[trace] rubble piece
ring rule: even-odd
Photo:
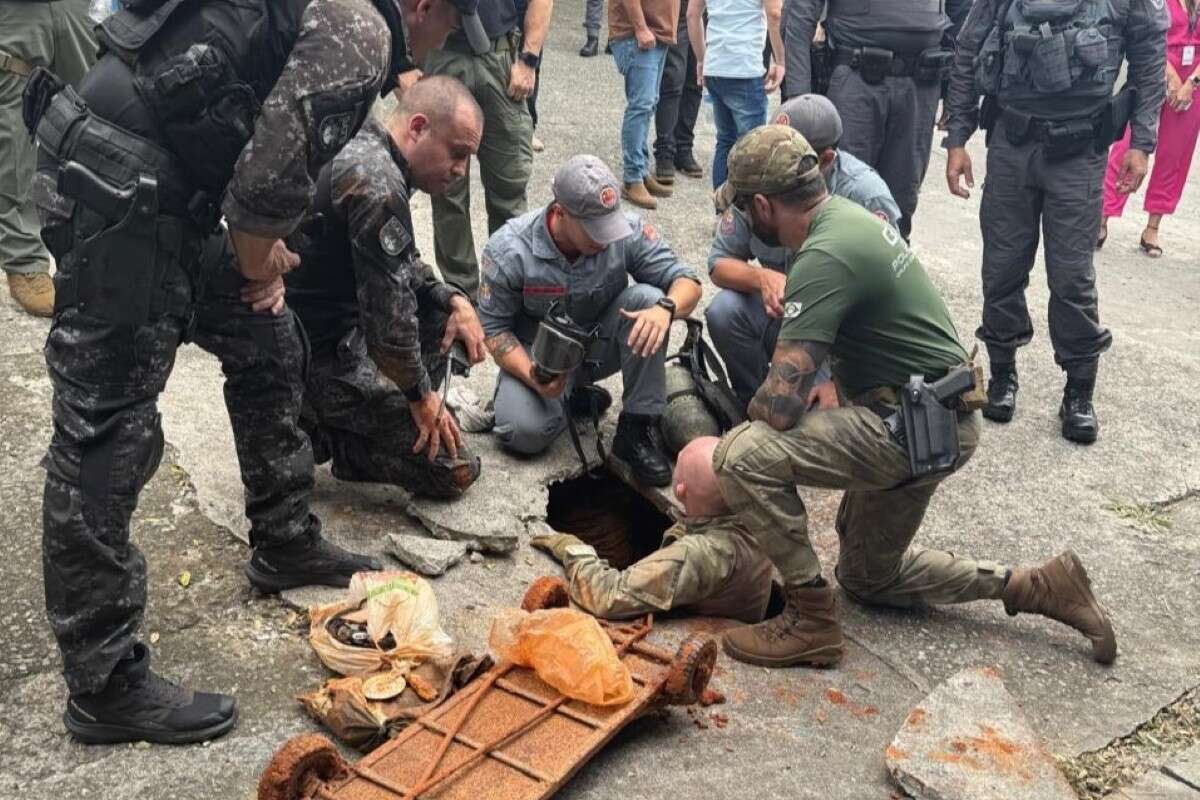
[[[989,667],[962,670],[932,691],[910,714],[884,755],[889,773],[902,789],[917,800],[992,800],[996,798],[1020,798],[1024,800],[1073,800],[1077,797],[1011,694],[1006,689],[997,670]]]
[[[519,535],[501,520],[489,516],[487,524],[475,526],[468,521],[475,517],[467,513],[448,514],[444,506],[431,506],[431,501],[415,499],[406,506],[406,512],[416,518],[435,539],[464,543],[471,550],[499,554],[515,551],[519,543]]]
[[[1178,757],[1174,759],[1163,768],[1163,772],[1195,789],[1200,792],[1200,743],[1193,746]]]
[[[430,577],[440,576],[466,556],[468,548],[465,543],[401,534],[386,534],[386,550],[402,563],[421,574]]]
[[[1107,796],[1104,800],[1200,800],[1200,791],[1184,782],[1180,782],[1164,772],[1155,770],[1145,774],[1133,785]]]

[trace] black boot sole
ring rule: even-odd
[[[1015,417],[1015,407],[994,407],[989,405],[982,408],[982,415],[988,420],[999,423],[1008,423]]]
[[[239,717],[236,709],[234,714],[228,719],[207,728],[188,731],[168,731],[81,721],[72,717],[69,711],[64,713],[63,717],[66,728],[77,741],[84,744],[113,744],[142,741],[158,744],[179,745],[199,743],[220,737],[234,728]]]
[[[281,573],[273,574],[262,572],[251,563],[247,563],[244,569],[244,573],[253,587],[263,594],[272,594],[298,587],[319,585],[340,588],[348,588],[351,576],[331,576],[327,574],[303,573]]]
[[[1095,443],[1098,438],[1098,429],[1079,429],[1071,428],[1064,419],[1065,415],[1060,406],[1059,414],[1060,420],[1064,420],[1061,427],[1061,434],[1064,439],[1072,442],[1086,445]]]

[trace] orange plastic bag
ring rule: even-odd
[[[630,671],[620,660],[612,642],[595,618],[577,610],[562,608],[529,613],[515,609],[503,611],[493,622],[489,642],[496,658],[533,669],[540,679],[568,697],[594,705],[607,706],[627,703],[635,696]]]

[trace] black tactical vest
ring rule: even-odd
[[[951,24],[944,11],[944,0],[829,0],[825,25],[835,46],[845,48],[872,47],[888,49],[898,53],[913,54],[940,45],[943,33]]]
[[[98,74],[114,74],[121,67],[103,62],[116,58],[132,76],[133,93],[124,88],[125,81],[83,81],[81,93],[94,110],[110,122],[148,135],[173,152],[197,188],[218,199],[231,178],[237,158],[252,135],[259,110],[281,74],[298,36],[302,16],[310,0],[135,0],[107,18],[97,29],[101,57]],[[405,38],[395,0],[373,0],[391,31],[392,55],[388,76],[409,68]],[[363,102],[350,134],[360,126],[371,104]],[[147,118],[154,120],[153,134],[132,122]]]

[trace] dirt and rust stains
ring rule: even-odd
[[[724,694],[712,688],[706,688],[702,693],[699,701],[701,706],[706,707],[716,705],[721,705],[726,702],[726,698]]]
[[[907,759],[909,757],[909,753],[893,745],[890,745],[886,748],[885,755],[888,760],[895,761]]]
[[[1014,776],[1026,782],[1033,781],[1038,773],[1033,768],[1033,762],[1047,760],[1048,756],[1043,752],[1030,749],[1003,736],[990,726],[980,726],[980,735],[955,737],[940,744],[938,748],[928,754],[930,759],[944,763],[958,765],[971,770],[995,772]]]
[[[838,689],[830,687],[825,690],[825,697],[830,704],[846,709],[852,716],[858,719],[870,718],[879,715],[878,707],[858,703],[849,698],[845,693]]]
[[[715,712],[710,714],[710,719],[717,729],[723,729],[728,725],[729,719],[727,716]]]
[[[911,711],[906,718],[904,723],[905,727],[914,730],[922,730],[925,726],[928,716],[928,712],[923,708],[918,706]]]

